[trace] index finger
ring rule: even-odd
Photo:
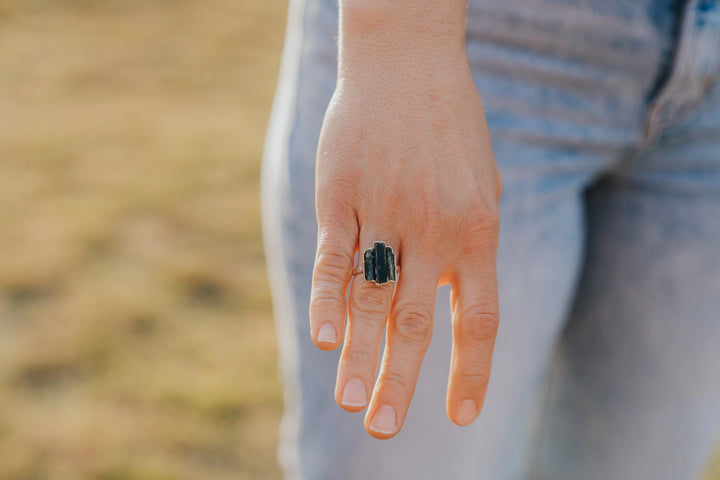
[[[318,347],[324,350],[331,350],[337,348],[343,335],[346,313],[346,293],[351,278],[357,241],[357,220],[353,217],[350,219],[327,221],[318,228],[318,242],[313,275],[309,311],[311,334],[313,340]]]

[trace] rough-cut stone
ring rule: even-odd
[[[392,281],[396,281],[395,257],[390,247],[386,247],[385,254],[385,261],[387,266],[388,276],[388,280]]]
[[[365,250],[363,256],[364,276],[366,281],[373,281],[380,285],[391,281],[396,281],[395,257],[391,247],[386,246],[383,242],[375,242],[373,248]]]
[[[385,244],[381,242],[376,242],[374,245],[375,269],[375,279],[376,283],[380,284],[384,284],[388,281],[387,272],[387,267],[385,253]]]
[[[373,281],[375,278],[374,271],[375,273],[374,260],[374,249],[367,249],[364,253],[364,276],[366,281]]]

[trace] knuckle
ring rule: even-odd
[[[318,202],[317,206],[320,212],[335,216],[335,214],[344,215],[354,210],[354,205],[359,183],[357,180],[358,176],[354,171],[343,171],[341,172],[327,172],[316,179],[316,189],[318,193]],[[343,169],[353,168],[343,164]]]
[[[319,291],[315,290],[311,296],[310,305],[311,314],[315,309],[338,310],[343,310],[345,307],[343,298],[326,291],[321,290]]]
[[[489,206],[483,203],[482,206],[474,209],[468,223],[468,230],[474,234],[494,234],[499,230],[500,222],[499,211],[496,206]]]
[[[433,248],[433,252],[436,246],[442,244],[444,239],[447,235],[448,231],[451,227],[450,223],[448,220],[452,216],[449,214],[441,218],[428,218],[423,233],[424,244]]]
[[[462,372],[457,375],[457,379],[464,389],[477,390],[483,390],[487,386],[489,378],[488,374],[482,373],[478,373],[476,370],[471,372]]]
[[[457,323],[456,329],[460,342],[483,343],[493,340],[497,333],[499,321],[497,312],[489,307],[475,306],[462,312]]]
[[[464,226],[464,233],[466,240],[463,250],[467,254],[473,257],[486,255],[490,246],[495,245],[498,240],[500,228],[500,222],[498,212],[475,214],[469,218],[467,222]]]
[[[348,277],[352,263],[352,258],[346,253],[324,251],[319,254],[316,261],[315,272],[318,279],[324,281],[337,281],[344,280]]]
[[[390,296],[386,290],[372,285],[364,286],[354,291],[351,297],[351,308],[361,314],[365,314],[369,316],[375,317],[383,315],[387,317],[390,301]]]
[[[432,314],[425,309],[417,307],[410,307],[399,310],[394,322],[395,331],[399,337],[412,343],[418,343],[424,346],[428,344],[431,336],[433,327]]]
[[[343,359],[343,363],[347,365],[358,365],[367,368],[367,366],[374,365],[377,361],[377,356],[373,357],[368,348],[361,348],[353,347],[355,348],[346,349],[348,352],[344,352]]]
[[[413,224],[413,228],[422,233],[422,237],[426,238],[429,237],[440,236],[445,229],[448,223],[456,213],[445,203],[439,200],[436,193],[432,192],[428,192],[420,195],[424,200],[411,206],[408,211],[408,218],[410,218]]]
[[[434,203],[425,205],[425,210],[420,220],[423,222],[429,235],[442,236],[444,232],[457,216],[459,212],[448,202],[432,202]]]
[[[357,232],[357,216],[350,206],[347,208],[340,209],[335,207],[330,209],[330,213],[318,211],[317,254],[338,253],[345,259],[349,258],[352,265],[352,254],[347,250],[354,250],[353,246],[356,240]]]
[[[407,376],[398,372],[387,371],[383,373],[382,382],[387,389],[395,391],[399,391],[408,394],[412,393],[414,389],[414,382]]]
[[[331,231],[335,234],[346,235],[350,235],[356,227],[355,203],[353,199],[341,198],[334,198],[331,200],[317,201],[317,215],[318,221],[325,231]]]

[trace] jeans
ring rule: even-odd
[[[319,128],[336,80],[337,9],[334,0],[292,0],[280,79],[267,138],[262,176],[263,229],[274,305],[285,396],[279,457],[287,479],[349,479],[624,480],[690,480],[699,477],[720,439],[720,9],[716,0],[469,0],[467,50],[476,85],[483,100],[494,149],[504,182],[498,267],[501,318],[489,388],[482,413],[474,424],[462,429],[449,421],[444,406],[451,345],[448,287],[438,289],[434,334],[403,431],[391,440],[377,441],[363,431],[361,415],[341,411],[332,397],[339,352],[322,352],[311,343],[307,313],[317,231],[314,209],[314,167]]]

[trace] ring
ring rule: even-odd
[[[366,281],[371,281],[379,285],[396,281],[401,267],[396,262],[395,255],[391,247],[380,241],[375,241],[373,247],[364,250],[362,267],[358,266],[353,271],[353,276],[363,272]]]

